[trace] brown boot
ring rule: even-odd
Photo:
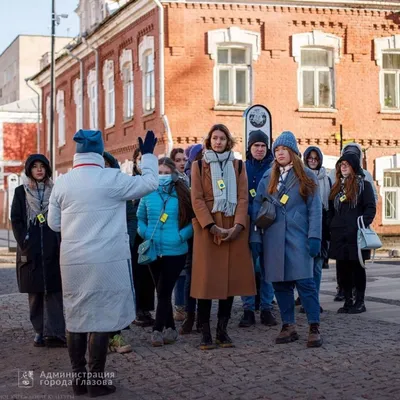
[[[295,341],[299,339],[299,335],[297,334],[296,327],[294,324],[283,324],[282,328],[280,333],[276,339],[276,344],[282,344],[289,343]]]
[[[312,348],[322,347],[323,341],[319,331],[319,324],[317,323],[312,323],[314,324],[310,324],[309,334],[308,338],[307,347]]]

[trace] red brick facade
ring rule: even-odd
[[[380,69],[374,59],[374,39],[400,35],[400,14],[389,11],[358,8],[335,8],[207,3],[164,3],[165,114],[168,118],[174,144],[184,147],[195,142],[200,142],[214,123],[225,123],[238,139],[238,151],[242,150],[243,110],[215,109],[214,90],[214,61],[207,52],[209,31],[234,27],[260,34],[261,46],[259,58],[252,61],[252,93],[251,104],[262,104],[268,107],[272,115],[273,138],[283,130],[291,130],[296,134],[302,152],[309,145],[318,145],[326,155],[338,156],[340,143],[335,136],[343,125],[343,140],[353,139],[365,149],[367,169],[375,176],[375,158],[400,152],[400,113],[381,113],[379,77]],[[106,59],[114,59],[116,116],[115,127],[104,130],[104,94],[101,72],[98,84],[99,95],[100,128],[104,133],[105,145],[121,162],[130,158],[138,136],[150,128],[160,135],[158,154],[166,152],[166,129],[160,117],[159,92],[160,88],[159,59],[159,10],[155,8],[112,37],[99,47],[100,69]],[[293,35],[317,30],[341,38],[340,58],[334,66],[335,82],[335,110],[328,112],[299,111],[298,92],[298,64],[292,55]],[[71,67],[56,79],[56,88],[65,91],[67,144],[56,152],[57,171],[63,173],[71,167],[75,148],[72,138],[75,131],[75,106],[73,96],[73,83],[79,76],[79,65],[71,60]],[[138,64],[138,46],[145,35],[154,36],[156,89],[156,110],[150,116],[142,116],[142,73]],[[122,115],[122,82],[120,78],[119,58],[123,49],[133,49],[135,106],[133,120],[124,123]],[[375,224],[379,232],[388,234],[399,233],[400,225],[382,226],[381,199]],[[96,65],[93,52],[84,59],[85,84],[88,71]],[[43,111],[49,91],[49,83],[43,86]],[[85,126],[88,126],[88,102],[85,85]],[[47,139],[43,132],[42,143]],[[46,119],[43,114],[44,130]]]

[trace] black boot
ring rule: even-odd
[[[179,330],[179,334],[190,334],[192,331],[195,320],[195,312],[187,312],[186,315],[186,317],[182,324],[180,329]]]
[[[215,345],[213,344],[212,337],[210,329],[210,325],[208,321],[207,323],[201,323],[201,340],[200,347],[199,345],[200,350],[207,350],[214,349]]]
[[[216,342],[220,347],[225,348],[234,347],[234,346],[231,339],[228,335],[227,331],[227,327],[229,320],[229,318],[224,317],[226,318],[220,318],[218,319],[216,336]]]
[[[340,302],[346,299],[345,298],[345,297],[343,289],[339,287],[337,287],[337,292],[334,298],[334,301]]]
[[[350,309],[348,312],[350,314],[357,314],[361,313],[366,312],[366,309],[364,301],[364,293],[358,292],[357,290],[356,299],[356,300],[354,304]]]
[[[340,313],[349,313],[349,310],[353,307],[353,303],[352,292],[350,291],[346,292],[345,292],[344,298],[345,296],[345,302],[343,306],[344,307],[339,308],[337,312]]]
[[[271,311],[272,310],[262,310],[260,316],[261,323],[266,326],[275,326],[278,324],[275,317]]]
[[[104,373],[109,341],[109,333],[99,332],[90,333],[89,342],[89,373],[96,373],[97,377],[89,377],[87,386],[89,397],[97,397],[106,395],[116,392],[116,386],[104,384],[108,379],[104,377]]]
[[[239,327],[248,327],[252,326],[256,324],[254,311],[248,310],[244,310],[244,313],[239,323]]]
[[[85,357],[87,346],[87,333],[73,333],[67,331],[67,343],[69,355],[71,362],[73,373],[77,375],[74,377],[72,387],[74,395],[79,396],[87,393],[86,380],[86,376],[87,372],[86,367],[86,361]]]

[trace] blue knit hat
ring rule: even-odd
[[[89,130],[82,130],[82,129],[75,133],[73,138],[76,143],[77,141],[76,149],[76,153],[86,153],[90,152],[97,153],[103,156],[104,148],[104,144],[101,131]]]
[[[281,134],[274,142],[272,148],[272,153],[275,154],[275,149],[280,146],[284,146],[291,149],[294,152],[298,155],[300,155],[300,153],[297,145],[297,141],[293,133],[289,131],[285,131],[281,133]]]

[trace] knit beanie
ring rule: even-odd
[[[340,165],[341,161],[345,161],[351,166],[353,170],[356,175],[363,175],[363,173],[362,169],[360,165],[360,161],[357,155],[353,153],[344,153],[339,159],[336,165]]]
[[[195,144],[197,145],[193,145],[190,151],[188,159],[191,162],[193,162],[196,158],[199,153],[203,150],[203,145],[201,144]]]
[[[294,152],[298,155],[300,155],[300,153],[297,145],[297,141],[293,133],[289,131],[285,131],[281,133],[281,134],[274,142],[272,148],[272,153],[275,154],[275,149],[280,146],[284,146],[291,149]]]
[[[269,147],[269,141],[268,137],[263,131],[259,130],[255,130],[250,132],[248,140],[248,150],[250,150],[251,146],[256,143],[260,142],[266,144],[267,148]]]
[[[76,149],[76,153],[86,153],[90,152],[97,153],[103,156],[104,148],[104,144],[101,131],[89,130],[83,130],[81,129],[74,135],[73,140],[77,142]]]

